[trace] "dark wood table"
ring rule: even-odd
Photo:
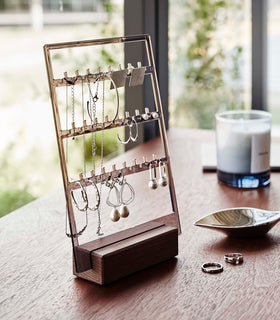
[[[179,238],[179,253],[178,257],[145,270],[104,287],[77,278],[72,275],[72,252],[71,241],[64,236],[64,224],[65,202],[62,190],[54,192],[19,209],[0,219],[1,266],[0,275],[0,319],[6,319],[158,319],[280,319],[280,224],[275,226],[265,237],[250,239],[231,239],[220,233],[192,226],[194,221],[210,212],[228,207],[249,206],[275,210],[280,208],[280,173],[273,173],[270,186],[255,190],[237,190],[219,184],[215,173],[202,173],[200,162],[200,143],[214,141],[214,133],[210,131],[177,129],[172,129],[168,133],[174,177],[182,229],[182,234]],[[224,264],[224,272],[217,274],[206,274],[201,271],[201,263],[216,261]],[[235,266],[223,262],[224,253],[242,252],[244,256],[244,264]],[[152,151],[158,140],[138,147],[134,152],[142,155],[144,151]]]

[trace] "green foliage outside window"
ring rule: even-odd
[[[230,67],[225,64],[226,57],[223,45],[228,40],[223,38],[223,43],[220,43],[216,40],[216,35],[219,28],[223,28],[223,24],[227,22],[228,16],[242,10],[243,0],[233,1],[227,0],[223,1],[211,0],[177,0],[177,5],[184,14],[184,18],[176,26],[179,31],[174,38],[172,45],[176,46],[184,37],[186,44],[184,48],[178,49],[177,56],[177,68],[184,68],[184,89],[180,95],[176,100],[175,105],[174,116],[176,119],[176,125],[210,129],[214,127],[215,121],[214,114],[220,110],[243,109],[244,105],[237,83],[240,78],[240,67],[243,51],[242,46],[237,46],[230,51]],[[229,79],[230,85],[225,83],[225,74]]]
[[[44,188],[44,175],[47,170],[51,172],[57,172],[57,175],[61,175],[59,166],[57,146],[54,140],[48,160],[44,159],[46,150],[42,150],[39,145],[33,147],[25,156],[17,157],[18,147],[22,144],[24,133],[19,131],[13,143],[11,143],[3,150],[0,159],[0,168],[1,172],[0,179],[0,217],[1,217],[35,199],[37,195],[41,195]],[[93,28],[98,28],[101,37],[112,37],[120,34],[121,23],[116,28],[116,23],[112,22],[112,14],[117,10],[119,10],[111,0],[105,0],[104,5],[108,14],[108,20],[106,24],[95,25],[89,26],[89,31]],[[115,143],[115,132],[110,130],[104,134],[104,140],[106,144],[103,151],[105,157],[109,155],[112,156],[118,154],[123,147]],[[40,99],[43,101],[50,101],[48,86],[42,86],[39,82],[35,84],[31,82],[27,82],[29,92],[34,95],[33,99]],[[104,49],[96,59],[104,65],[116,65],[117,61],[112,60],[110,52]],[[92,58],[88,55],[84,55],[77,60],[71,61],[81,70],[85,70]],[[89,165],[91,161],[91,136],[86,137],[86,160]],[[20,107],[27,95],[21,92],[22,96],[22,103],[18,103],[11,99],[5,104],[7,108],[15,106]],[[97,135],[97,161],[100,156],[101,134]],[[53,58],[58,61],[63,61],[63,55],[58,53]],[[12,28],[6,30],[16,33],[18,29]],[[19,34],[23,34],[24,30],[20,29]],[[84,169],[82,168],[76,168],[80,172]],[[36,192],[30,187],[36,187]],[[31,30],[26,30],[29,35]],[[119,54],[117,51],[113,53]],[[51,175],[47,178],[51,179]],[[46,30],[41,31],[46,33]],[[123,132],[120,132],[121,137]]]

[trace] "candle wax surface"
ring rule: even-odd
[[[265,124],[262,123],[252,126],[244,124],[245,125],[235,125],[227,126],[221,125],[217,127],[217,164],[219,170],[230,173],[243,174],[250,174],[264,172],[270,169],[270,128]]]

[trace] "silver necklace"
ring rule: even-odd
[[[88,102],[87,109],[89,116],[91,120],[91,125],[93,126],[95,121],[96,115],[96,104],[99,98],[98,99],[99,80],[97,81],[95,95],[93,96],[91,88],[91,84],[88,78],[89,101]],[[92,163],[93,169],[95,172],[95,159],[97,147],[96,144],[96,132],[95,132],[91,134],[92,140]]]
[[[105,92],[105,82],[104,79],[102,85],[103,83],[102,101],[102,120],[103,126],[101,142],[101,150],[100,157],[101,155],[100,164],[100,169],[102,175],[103,159],[103,151],[104,133],[104,120],[105,122],[104,115],[105,111],[104,110],[105,102],[104,104]],[[104,234],[101,231],[101,202],[100,200],[100,205],[98,208],[98,218],[97,235],[100,236]],[[103,183],[100,183],[100,187],[99,194],[100,192],[100,197],[101,199],[102,187]]]
[[[84,102],[84,84],[82,79],[82,110],[83,126],[85,122]],[[86,176],[86,158],[85,141],[85,134],[83,134],[83,146],[84,160],[83,158],[84,162],[84,176]]]
[[[87,108],[88,113],[91,120],[91,125],[96,125],[95,121],[96,117],[96,106],[98,99],[99,101],[98,93],[99,87],[100,77],[99,77],[96,82],[96,88],[94,96],[92,93],[91,86],[91,84],[88,78],[89,99],[88,103]],[[101,120],[103,124],[102,136],[101,141],[100,167],[100,171],[102,172],[103,162],[103,153],[104,131],[104,112],[105,114],[104,107],[105,85],[104,79],[102,82],[103,86],[102,95],[102,118]],[[95,132],[93,133],[92,134],[92,166],[95,173],[95,159],[97,147],[96,144],[96,132]],[[101,202],[100,200],[100,205],[97,209],[97,213],[98,219],[96,235],[100,236],[104,234],[101,231]],[[101,200],[102,194],[102,184],[101,182],[99,191],[100,197]]]
[[[73,129],[75,125],[75,99],[74,88],[74,84],[72,84],[71,87],[72,104],[72,123]],[[73,136],[72,140],[73,140],[76,138]],[[75,129],[74,128],[74,133],[75,133]]]
[[[83,228],[78,232],[72,235],[67,231],[68,227],[68,216],[67,207],[66,205],[66,209],[65,228],[65,233],[67,237],[71,237],[76,238],[83,234],[83,233],[87,227],[88,223],[88,212],[89,211],[85,210],[85,224]],[[71,87],[72,103],[72,123],[76,122],[75,121],[75,108],[74,85],[73,83]],[[66,130],[68,130],[68,86],[66,86]],[[68,165],[68,139],[66,139],[66,165]],[[84,143],[84,158],[85,156],[85,141]],[[83,103],[83,95],[82,98],[82,108],[84,108]],[[85,166],[85,159],[84,162],[84,170],[86,169]],[[84,109],[83,111],[83,119],[84,117]],[[82,96],[83,94],[83,87],[82,88]],[[83,86],[83,82],[82,85]]]

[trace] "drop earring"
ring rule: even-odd
[[[156,178],[156,173],[155,166],[153,169],[152,164],[151,165],[150,163],[149,168],[150,179],[148,183],[149,188],[153,190],[157,189],[158,185]],[[153,173],[154,170],[154,175]]]
[[[120,201],[122,205],[121,204],[120,212],[120,216],[123,218],[127,218],[129,215],[129,210],[127,206],[128,205],[133,202],[133,201],[135,198],[135,193],[134,189],[131,184],[128,183],[124,177],[123,177],[122,181],[118,183],[121,185],[120,194]],[[129,188],[130,196],[126,201],[124,198],[124,191],[126,185]]]
[[[158,181],[160,186],[164,187],[167,186],[168,182],[166,174],[166,168],[164,163],[162,166],[162,161],[160,161],[159,164],[159,181]]]
[[[106,183],[106,186],[110,188],[110,190],[107,197],[106,202],[107,205],[113,208],[110,214],[110,218],[113,222],[117,222],[120,218],[120,213],[118,209],[116,208],[119,207],[121,204],[120,199],[120,195],[119,191],[115,185],[115,182],[113,181],[110,183],[108,180]],[[116,201],[115,203],[110,200],[111,194],[114,189],[116,197]]]
[[[81,189],[81,196],[84,203],[85,204],[81,207],[79,207],[79,206],[74,195],[74,190],[71,190],[71,194],[73,201],[74,204],[76,208],[80,211],[86,211],[88,208],[88,199],[87,194],[85,190],[85,189],[80,182],[76,182]]]
[[[94,211],[98,209],[100,204],[100,194],[98,189],[96,185],[92,180],[88,179],[88,180],[91,184],[94,189],[95,193],[95,205],[92,207],[91,208],[88,204],[88,209],[92,211]]]

